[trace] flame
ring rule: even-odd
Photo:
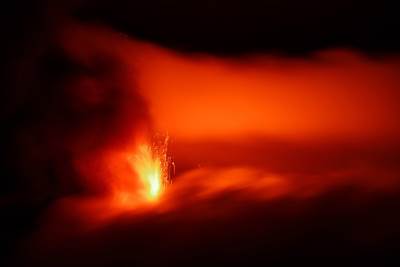
[[[148,199],[156,199],[160,195],[162,188],[162,183],[161,164],[160,159],[154,156],[149,145],[140,145],[139,149],[138,154],[135,155],[133,162],[134,169],[136,170],[140,179],[143,184],[145,193]]]
[[[165,138],[164,143],[154,142],[151,146],[147,143],[140,144],[136,153],[136,154],[129,158],[129,162],[138,176],[141,184],[140,195],[150,202],[158,199],[164,190],[166,185],[170,182],[170,176],[169,169],[172,163],[171,159],[167,156],[167,148],[168,138]]]

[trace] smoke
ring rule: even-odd
[[[34,67],[35,77],[31,82],[28,93],[23,100],[18,100],[24,104],[17,108],[8,118],[14,125],[9,131],[13,138],[12,142],[22,164],[28,163],[23,169],[31,176],[37,171],[31,168],[46,168],[50,165],[65,164],[80,165],[82,160],[84,165],[100,165],[101,154],[107,153],[111,150],[120,150],[125,149],[135,143],[140,136],[145,136],[150,126],[147,104],[137,90],[137,85],[126,82],[126,77],[130,75],[123,62],[103,47],[91,47],[89,51],[84,47],[80,49],[81,44],[79,37],[75,32],[76,50],[71,50],[61,37],[71,38],[67,29],[73,25],[66,24],[64,29],[61,25],[58,30],[60,35],[54,34],[48,49],[37,57]],[[60,174],[57,169],[48,171],[57,171],[59,175],[68,170],[62,169]],[[135,78],[130,77],[130,83]],[[78,172],[72,175],[80,175]],[[69,176],[66,180],[73,178]]]
[[[147,104],[138,92],[136,84],[127,84],[125,80],[127,76],[133,79],[122,61],[107,51],[93,47],[88,51],[79,50],[71,51],[62,39],[68,35],[67,31],[69,23],[60,23],[56,33],[46,28],[46,39],[41,39],[40,49],[27,48],[26,55],[21,61],[17,60],[8,89],[2,121],[8,127],[1,133],[1,159],[2,181],[0,206],[4,217],[1,226],[5,233],[1,240],[5,248],[1,256],[1,262],[6,258],[10,258],[21,240],[25,240],[37,230],[36,222],[51,206],[68,197],[77,196],[108,195],[117,177],[111,169],[124,169],[124,160],[118,161],[122,154],[135,148],[138,142],[148,136],[151,126]],[[60,209],[62,215],[69,209]],[[77,46],[82,45],[76,38]]]
[[[397,122],[398,106],[395,100],[399,95],[399,61],[397,57],[373,59],[354,51],[340,49],[316,52],[307,58],[282,58],[265,55],[249,55],[237,59],[229,58],[220,58],[199,54],[187,56],[155,47],[148,47],[140,53],[139,70],[139,82],[148,92],[156,124],[161,128],[182,139],[207,139],[258,136],[289,139],[347,139],[358,140],[362,139],[391,138],[398,136],[400,126]]]

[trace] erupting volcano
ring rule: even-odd
[[[141,183],[141,187],[140,192],[141,196],[149,201],[155,201],[159,199],[165,188],[170,183],[170,169],[173,163],[167,153],[168,138],[167,137],[163,143],[155,142],[151,145],[147,144],[140,144],[135,154],[131,156],[128,156],[128,160],[134,170],[139,178]]]
[[[18,27],[8,33],[15,42],[4,48],[7,78],[1,85],[6,89],[0,116],[7,129],[1,132],[0,144],[2,185],[0,198],[2,238],[6,247],[0,258],[0,266],[20,267],[155,266],[275,266],[298,265],[382,266],[390,262],[400,262],[400,125],[400,46],[385,30],[392,29],[397,34],[391,11],[364,3],[353,4],[348,1],[331,1],[330,5],[316,1],[243,1],[93,1],[36,1],[44,5],[27,6],[17,19],[12,16],[2,24]],[[37,19],[30,18],[27,14],[38,9]]]
[[[161,162],[159,158],[155,158],[151,149],[148,145],[141,145],[139,148],[138,154],[134,155],[133,159],[129,159],[137,172],[143,185],[143,194],[147,199],[151,200],[155,200],[160,196],[164,179],[164,175],[163,171],[161,167]]]

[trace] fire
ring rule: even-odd
[[[161,163],[160,159],[154,156],[149,146],[144,144],[145,145],[140,145],[138,153],[134,157],[132,164],[138,175],[143,185],[143,189],[146,196],[149,200],[156,199],[160,195],[162,188],[162,176]]]
[[[154,201],[158,199],[167,185],[170,181],[169,167],[173,164],[167,153],[167,146],[168,138],[165,138],[164,143],[154,142],[151,146],[148,143],[140,144],[136,153],[128,159],[132,167],[137,174],[140,181],[141,188],[140,191],[140,195],[149,201]]]

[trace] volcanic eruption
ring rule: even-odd
[[[2,224],[6,249],[1,259],[9,266],[230,266],[305,264],[378,265],[398,260],[400,233],[398,229],[400,201],[400,126],[398,122],[400,89],[400,58],[391,53],[374,56],[360,47],[344,46],[338,41],[327,47],[311,47],[309,51],[297,51],[311,36],[316,43],[329,38],[309,31],[294,33],[288,25],[300,24],[283,21],[272,13],[265,17],[255,9],[250,17],[244,16],[245,10],[233,8],[234,14],[222,12],[226,6],[210,5],[211,10],[183,8],[192,16],[173,12],[160,24],[145,2],[127,11],[113,3],[82,1],[83,8],[69,14],[66,6],[47,4],[42,39],[11,65],[7,99],[2,117],[8,127],[2,134],[2,172],[5,178],[1,199],[4,217]],[[278,30],[272,27],[265,42],[259,35],[257,23],[267,16],[292,37],[278,41]],[[258,45],[277,45],[284,49],[293,36],[297,40],[295,50],[280,54],[273,50],[257,50]],[[220,26],[214,18],[225,18],[234,25],[224,29],[227,40],[219,34]],[[359,25],[355,21],[348,31],[337,35],[340,41]],[[180,31],[182,15],[191,31]],[[195,20],[198,14],[209,16],[210,20]],[[360,31],[355,40],[364,40],[366,32]],[[249,19],[234,22],[230,16]],[[253,43],[256,50],[247,49],[248,42]],[[149,10],[149,16],[141,14],[140,10]]]

